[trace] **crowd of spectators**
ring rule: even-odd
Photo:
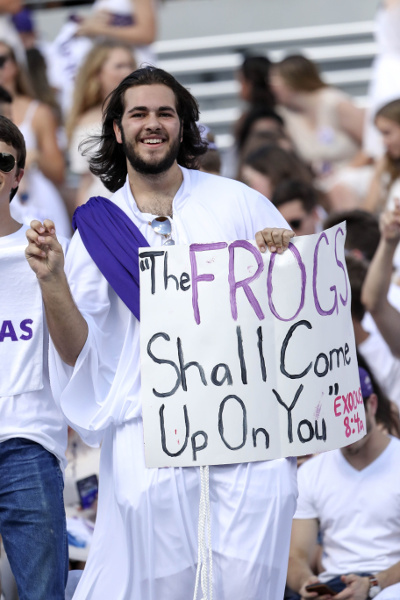
[[[233,129],[235,162],[231,175],[271,199],[297,235],[311,235],[346,220],[347,224],[347,265],[352,293],[351,309],[369,427],[367,436],[373,450],[366,445],[325,458],[311,458],[310,467],[301,466],[300,512],[296,513],[289,570],[288,598],[315,598],[319,592],[305,589],[307,584],[336,577],[340,599],[364,600],[374,597],[391,600],[400,598],[398,586],[392,597],[380,590],[400,583],[400,502],[398,486],[389,486],[390,479],[400,481],[396,461],[387,454],[399,452],[395,438],[400,437],[400,296],[399,279],[400,257],[396,250],[400,235],[400,61],[397,49],[400,27],[400,0],[385,0],[377,17],[381,54],[376,61],[368,109],[360,109],[350,96],[326,84],[315,63],[300,54],[293,54],[274,64],[265,56],[247,56],[239,70],[240,98],[246,107]],[[95,142],[85,145],[83,141],[99,132],[107,96],[125,76],[142,63],[157,63],[150,44],[156,39],[156,12],[152,0],[96,0],[88,17],[73,16],[60,32],[50,49],[36,38],[32,16],[15,1],[13,22],[15,29],[5,26],[6,13],[0,19],[0,113],[10,117],[24,134],[27,150],[25,177],[11,206],[16,219],[27,224],[34,218],[51,218],[62,235],[72,237],[72,213],[91,196],[111,194],[89,170],[88,157],[96,149]],[[382,510],[378,526],[379,544],[366,551],[367,535],[356,535],[369,519],[377,518],[377,502],[372,503],[373,473],[359,499],[367,516],[351,525],[351,509],[345,531],[341,530],[347,509],[331,515],[329,506],[319,507],[319,495],[329,490],[329,499],[336,497],[330,485],[335,485],[340,500],[340,486],[348,484],[346,469],[351,467],[355,478],[384,458],[393,470],[386,475],[383,483],[390,504],[390,511]],[[203,138],[210,146],[197,167],[219,176],[223,158],[209,129],[201,125]],[[87,451],[71,432],[70,463],[77,463],[76,447],[86,461]],[[333,571],[346,563],[355,568],[357,580],[346,571]],[[319,598],[330,598],[330,592],[321,588]],[[391,60],[384,56],[392,42]],[[90,469],[98,470],[91,454]],[[92,474],[83,470],[85,478]]]

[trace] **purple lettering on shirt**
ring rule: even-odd
[[[6,337],[10,337],[12,341],[18,341],[18,339],[11,321],[10,320],[7,320],[3,321],[2,326],[0,332],[0,342],[3,342]]]
[[[20,324],[20,328],[25,334],[20,336],[20,339],[26,341],[30,340],[33,336],[33,332],[31,327],[28,326],[33,324],[33,323],[32,319],[24,319]]]

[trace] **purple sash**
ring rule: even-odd
[[[110,285],[138,320],[140,319],[140,301],[138,248],[150,246],[147,241],[133,222],[118,206],[104,197],[91,197],[87,203],[77,208],[74,214],[72,223],[74,228],[79,230],[83,242],[89,254]]]

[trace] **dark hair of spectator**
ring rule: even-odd
[[[248,155],[249,155],[261,147],[272,145],[278,146],[289,152],[294,152],[293,144],[289,137],[284,132],[266,131],[256,131],[249,136],[240,153],[240,161],[238,167],[238,180],[240,177],[241,167]]]
[[[173,76],[161,69],[153,67],[145,67],[135,71],[125,78],[108,97],[104,103],[103,124],[101,136],[94,136],[81,145],[86,153],[97,148],[89,162],[91,172],[100,178],[107,189],[114,192],[124,185],[127,173],[126,159],[122,145],[116,142],[113,126],[115,121],[121,128],[121,122],[125,107],[125,92],[132,87],[138,86],[160,84],[167,86],[174,92],[176,103],[176,108],[182,128],[182,140],[177,160],[181,166],[189,168],[198,168],[197,158],[207,151],[207,142],[202,141],[200,133],[196,123],[199,117],[199,108],[196,100]]]
[[[58,123],[60,124],[62,120],[61,110],[57,100],[55,91],[50,86],[47,75],[47,68],[45,60],[39,49],[33,47],[26,50],[26,54],[29,76],[33,89],[35,98],[48,105],[53,111]]]
[[[318,193],[314,186],[308,183],[294,179],[289,179],[281,182],[276,188],[272,197],[271,201],[277,208],[288,202],[295,200],[300,200],[304,209],[307,213],[311,213],[318,204]]]
[[[17,165],[18,169],[23,169],[25,166],[26,154],[26,150],[24,138],[18,127],[9,119],[2,115],[0,115],[0,140],[10,146],[14,148],[17,154]]]
[[[284,122],[281,116],[272,109],[266,106],[258,106],[249,110],[246,114],[243,119],[238,122],[238,124],[235,135],[237,144],[239,150],[242,149],[252,132],[253,125],[259,120],[264,119],[269,119],[275,123],[277,127],[277,130],[283,130],[284,126]]]
[[[328,86],[321,78],[316,64],[312,61],[301,55],[290,55],[273,66],[289,87],[296,91],[302,91],[311,92]]]
[[[3,40],[1,40],[0,43],[7,48],[7,53],[9,57],[16,67],[16,93],[18,94],[27,96],[31,98],[35,98],[36,97],[30,77],[24,66],[21,65],[17,60],[16,55],[11,45],[10,45]]]
[[[357,357],[358,365],[366,370],[371,380],[372,386],[378,399],[377,411],[375,417],[377,424],[381,425],[391,435],[398,437],[400,437],[400,423],[398,417],[394,414],[392,402],[384,392],[372,373],[368,364],[362,355],[357,350]],[[365,402],[368,399],[364,399]]]
[[[26,154],[26,149],[24,137],[17,126],[10,120],[4,116],[0,114],[0,140],[15,149],[17,156],[17,170],[25,168]],[[18,186],[10,191],[10,203],[17,192]]]
[[[375,122],[378,117],[383,117],[395,123],[400,126],[400,99],[395,99],[385,105],[379,109],[375,115]],[[386,171],[389,172],[390,178],[390,185],[399,177],[400,173],[400,159],[392,157],[386,152]]]
[[[377,218],[369,212],[359,209],[337,212],[331,214],[325,219],[324,224],[325,229],[332,227],[346,220],[347,232],[345,244],[345,248],[350,251],[355,251],[362,255],[363,258],[370,262],[374,255],[380,240],[380,235],[379,224]]]
[[[307,166],[293,153],[285,150],[275,145],[267,145],[259,148],[247,156],[243,164],[249,166],[255,170],[269,178],[274,188],[283,181],[287,179],[292,178],[309,183],[312,181],[312,175]]]
[[[269,84],[269,77],[271,62],[266,56],[260,55],[255,56],[246,56],[239,70],[243,78],[249,84],[250,96],[248,100],[251,105],[263,105],[272,108],[275,104],[275,99]]]

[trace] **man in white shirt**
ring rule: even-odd
[[[220,241],[255,238],[261,250],[283,251],[292,236],[285,221],[267,199],[240,183],[197,171],[197,157],[207,149],[197,129],[198,109],[195,99],[168,73],[151,67],[135,71],[116,88],[107,105],[99,148],[91,162],[91,169],[114,194],[111,200],[93,198],[76,212],[75,221],[78,226],[66,259],[68,285],[64,275],[62,253],[56,239],[54,225],[49,221],[31,223],[27,255],[41,285],[52,339],[58,352],[51,355],[53,389],[69,422],[90,444],[102,443],[97,521],[91,551],[74,600],[188,600],[195,591],[197,555],[197,528],[201,479],[197,468],[146,469],[144,463],[143,428],[141,411],[138,303],[138,246]],[[294,459],[210,467],[210,502],[211,506],[214,594],[220,600],[282,599],[285,580],[291,519],[295,508],[296,476]],[[154,227],[160,220],[168,229],[160,234]],[[259,232],[260,225],[270,227]]]
[[[366,600],[373,597],[379,600],[397,600],[400,596],[400,479],[398,475],[400,460],[400,441],[385,434],[377,426],[375,418],[378,401],[368,373],[360,368],[361,389],[366,411],[367,433],[365,437],[347,447],[316,456],[302,465],[298,472],[299,490],[298,504],[293,522],[288,574],[288,586],[299,594],[296,598],[317,598],[317,591],[307,587],[316,584],[321,585],[318,598],[326,600],[333,597],[322,585],[340,593],[334,596],[338,600]],[[322,538],[322,572],[317,576],[311,570],[310,563],[317,541],[318,529]]]
[[[0,389],[0,533],[17,584],[20,600],[62,600],[68,571],[68,554],[63,496],[63,473],[67,435],[67,427],[60,410],[55,404],[51,392],[47,364],[48,336],[39,284],[25,260],[26,228],[11,217],[10,204],[23,175],[26,154],[24,139],[18,128],[4,116],[0,116],[0,257],[1,269],[0,292],[0,346],[1,366]]]

